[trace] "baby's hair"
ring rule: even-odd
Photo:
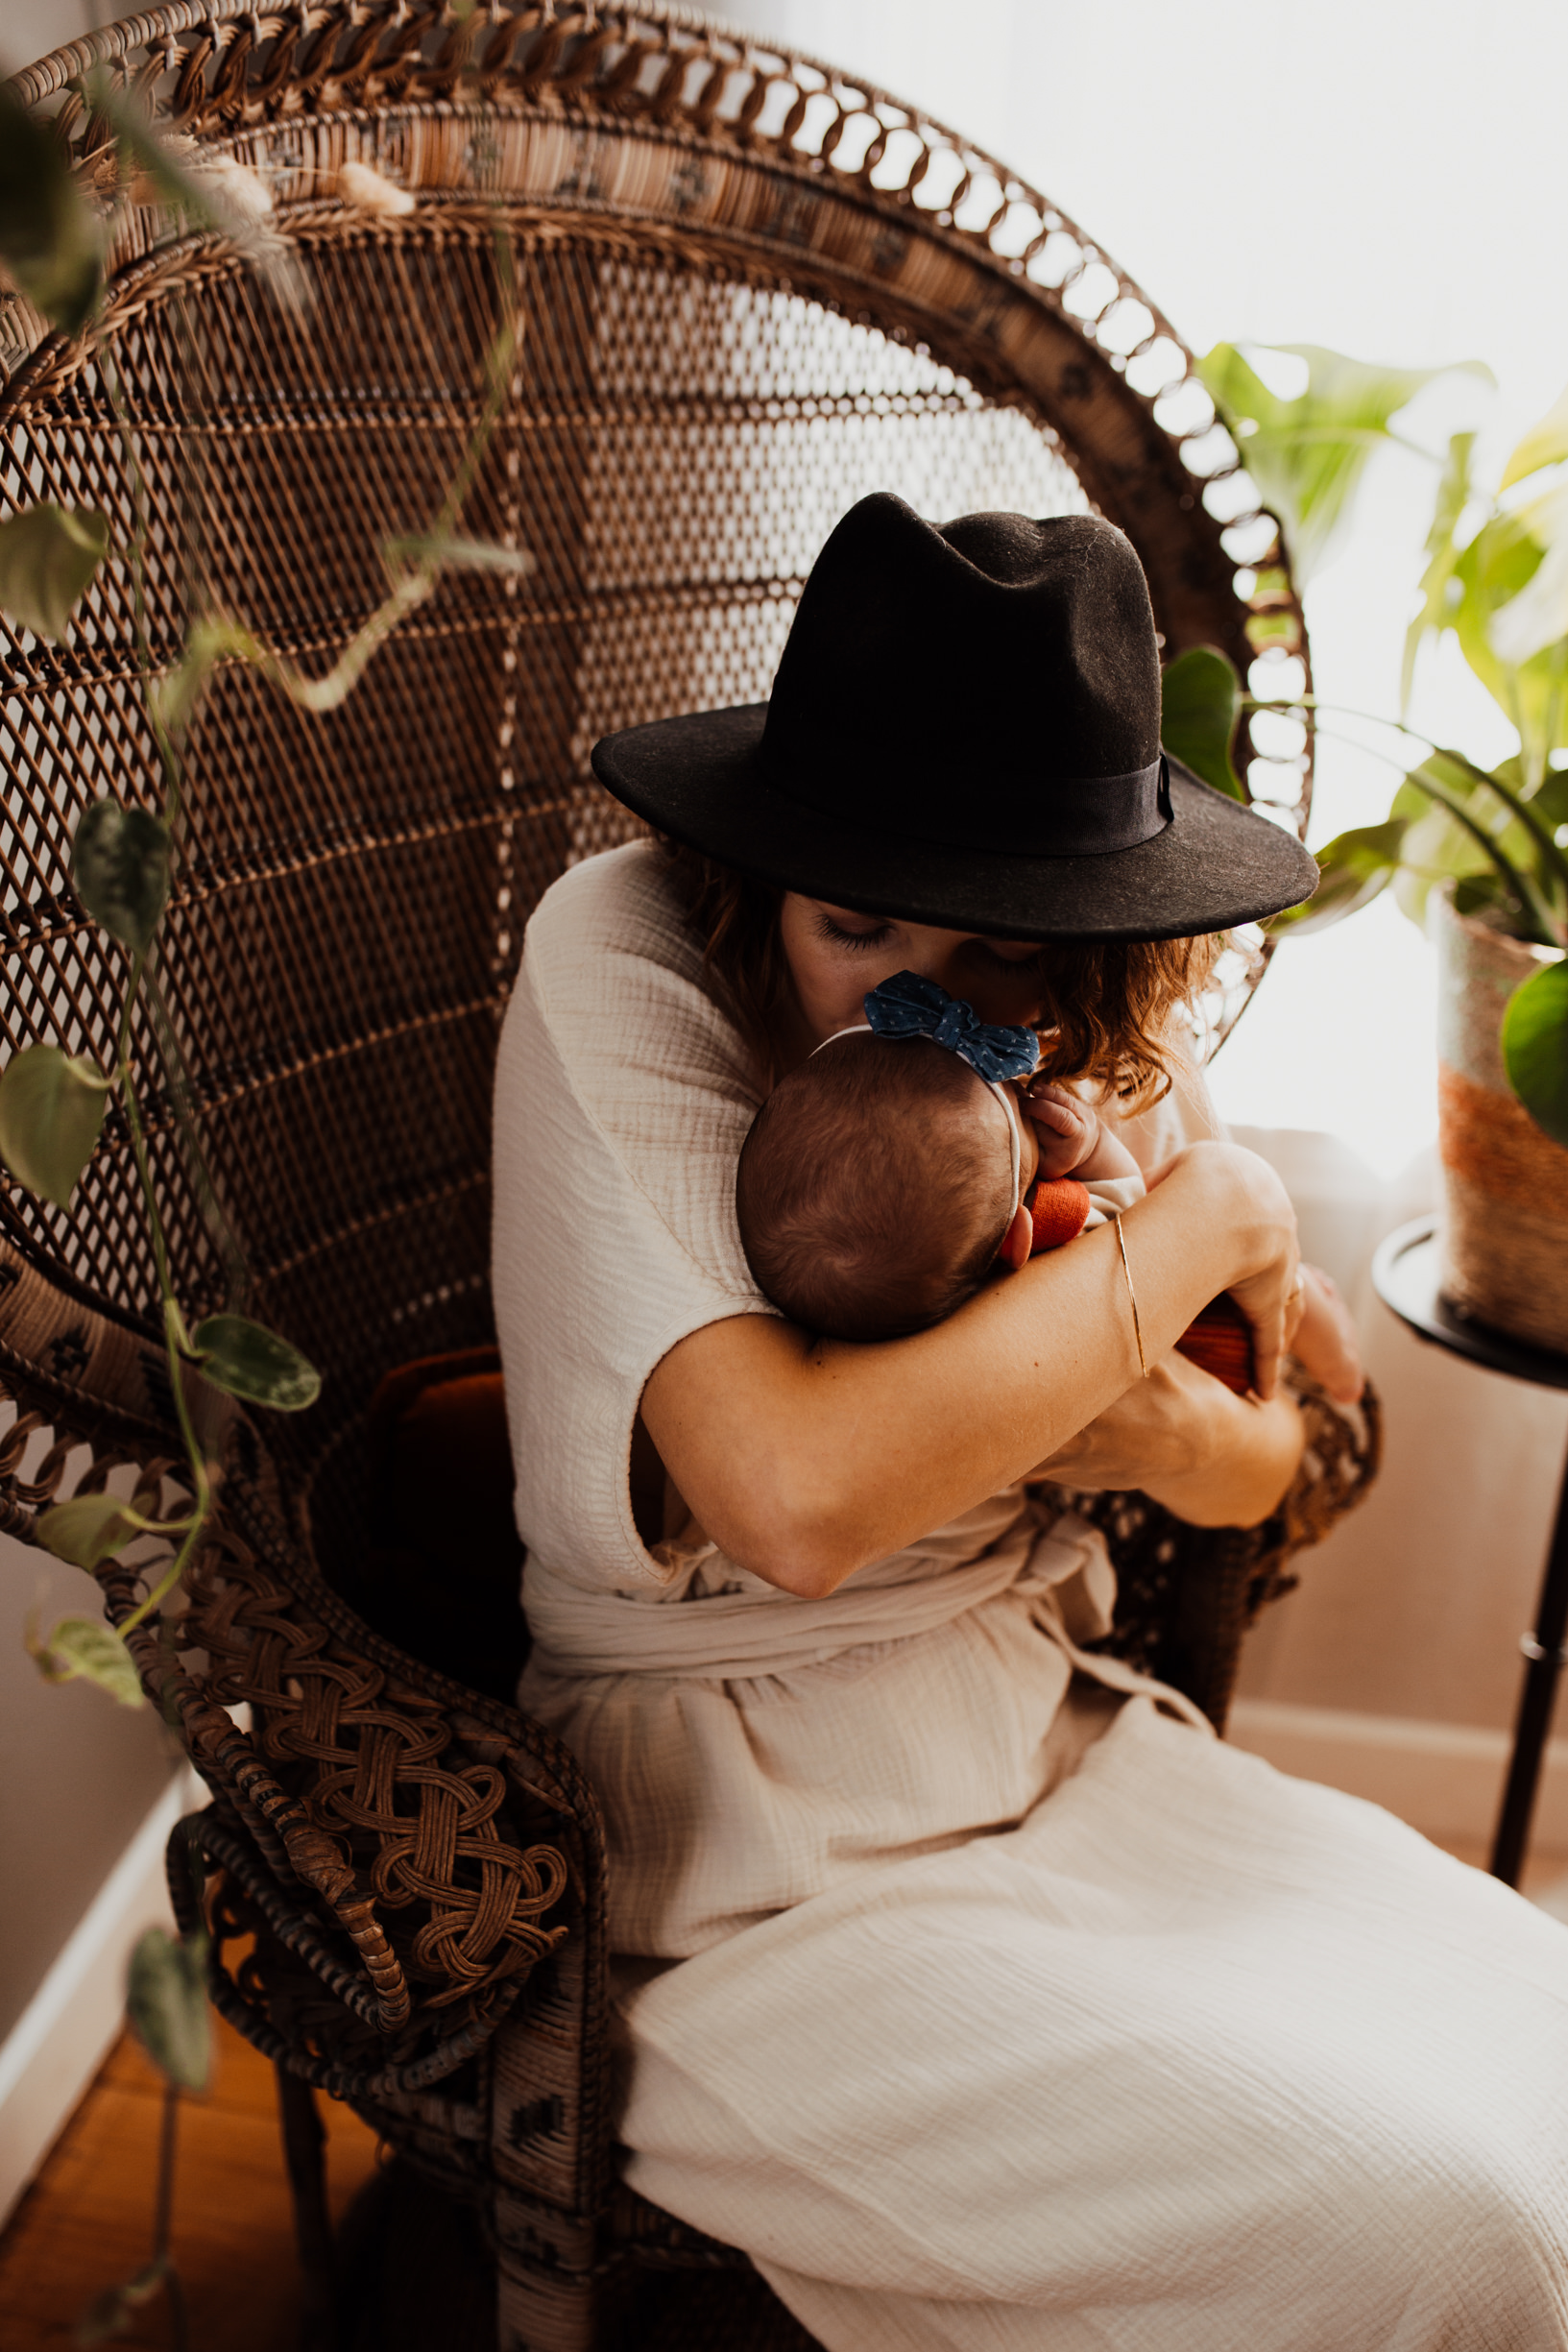
[[[736,1210],[748,1263],[761,1290],[787,1316],[812,1334],[861,1341],[899,1337],[940,1321],[977,1293],[992,1267],[1012,1213],[1010,1156],[996,1123],[1005,1115],[976,1073],[955,1055],[925,1039],[895,1040],[856,1033],[832,1041],[779,1084],[762,1104],[739,1156]]]

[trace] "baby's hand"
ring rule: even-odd
[[[1364,1384],[1356,1331],[1350,1314],[1331,1278],[1315,1268],[1302,1265],[1303,1292],[1301,1318],[1290,1346],[1291,1352],[1336,1404],[1352,1405],[1360,1399]]]
[[[1035,1079],[1021,1090],[1022,1108],[1035,1128],[1039,1147],[1039,1176],[1044,1179],[1054,1179],[1073,1174],[1093,1157],[1101,1136],[1098,1113],[1067,1088],[1045,1079]]]

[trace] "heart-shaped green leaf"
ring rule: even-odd
[[[252,1320],[231,1313],[206,1319],[192,1332],[192,1346],[203,1373],[218,1387],[240,1399],[287,1413],[304,1410],[315,1402],[321,1391],[321,1375],[292,1345]]]
[[[1315,852],[1321,879],[1312,899],[1272,918],[1264,928],[1272,935],[1301,936],[1329,928],[1365,906],[1382,891],[1397,869],[1408,820],[1396,816],[1377,826],[1347,830]]]
[[[1162,672],[1161,740],[1166,750],[1216,789],[1244,804],[1248,798],[1230,758],[1240,708],[1241,689],[1236,667],[1222,652],[1212,646],[1193,647],[1175,658]]]
[[[88,1571],[119,1550],[138,1532],[113,1495],[96,1493],[75,1496],[42,1513],[36,1527],[38,1541],[57,1556]]]
[[[1557,1143],[1568,1146],[1568,959],[1544,964],[1513,991],[1505,1009],[1501,1036],[1504,1064],[1510,1085],[1535,1123]]]
[[[108,520],[97,510],[67,509],[54,503],[42,503],[18,512],[0,524],[0,610],[38,636],[56,643],[65,637],[73,609],[94,575],[108,546]]]
[[[95,307],[102,281],[104,232],[72,176],[65,150],[50,127],[28,110],[11,88],[0,85],[0,260],[21,293],[57,327],[71,335],[78,332]]]
[[[149,2055],[168,2080],[182,2089],[199,2093],[206,2087],[211,2062],[211,2033],[201,1949],[170,1936],[164,1928],[156,1927],[146,1930],[135,1944],[130,1962],[127,2001],[129,2020]]]
[[[62,1208],[68,1206],[74,1188],[95,1147],[102,1127],[110,1080],[91,1064],[54,1046],[36,1044],[15,1055],[0,1076],[0,1156],[19,1182]]]
[[[104,1621],[69,1616],[60,1621],[48,1637],[41,1639],[30,1626],[25,1644],[46,1680],[59,1683],[81,1679],[92,1682],[124,1707],[135,1709],[146,1703],[133,1660],[118,1634]]]
[[[72,878],[84,907],[107,931],[141,955],[151,944],[167,895],[171,846],[167,829],[158,817],[106,798],[94,802],[79,819],[73,848]]]

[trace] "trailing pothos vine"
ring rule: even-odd
[[[129,567],[135,620],[136,664],[161,775],[160,811],[101,797],[81,815],[72,842],[71,879],[82,907],[122,951],[122,994],[108,1066],[53,1043],[29,1044],[0,1073],[0,1154],[14,1178],[57,1206],[67,1207],[113,1108],[131,1152],[148,1231],[172,1394],[186,1468],[179,1506],[154,1514],[109,1493],[79,1493],[39,1515],[37,1541],[89,1572],[140,1538],[163,1545],[167,1563],[117,1632],[101,1620],[67,1615],[46,1634],[30,1627],[28,1647],[49,1680],[90,1679],[127,1706],[143,1702],[126,1638],[178,1588],[214,1509],[216,1474],[192,1415],[192,1372],[245,1404],[292,1413],[308,1408],[320,1391],[319,1375],[291,1344],[244,1313],[245,1264],[207,1169],[159,970],[160,934],[181,851],[184,741],[205,688],[220,663],[251,664],[300,710],[318,715],[337,709],[356,687],[376,651],[451,569],[528,570],[526,554],[460,537],[456,528],[505,399],[519,339],[516,314],[508,305],[489,354],[482,412],[433,522],[383,546],[387,593],[324,675],[306,675],[238,617],[206,603],[191,616],[179,660],[164,671],[155,667],[147,627],[148,509],[135,432],[108,344],[97,352],[99,375],[119,427],[133,526],[118,546],[102,512],[37,503],[0,523],[0,609],[41,639],[64,639],[76,606],[105,563]],[[18,288],[66,334],[88,330],[102,296],[104,257],[117,206],[156,204],[230,238],[281,302],[299,307],[310,299],[291,248],[272,224],[269,192],[238,164],[197,160],[189,142],[163,136],[105,82],[90,93],[116,134],[84,186],[51,132],[6,92],[0,102],[0,257]],[[192,1324],[181,1304],[148,1150],[146,1111],[133,1063],[133,1038],[153,1038],[176,1137],[226,1275],[227,1307]],[[341,176],[343,200],[375,212],[405,212],[413,200],[362,163]],[[497,282],[513,284],[511,246],[497,215]]]
[[[134,619],[135,667],[157,762],[156,807],[103,796],[86,807],[73,833],[69,872],[81,907],[114,944],[121,983],[110,1050],[103,1061],[50,1041],[26,1045],[0,1071],[0,1156],[15,1180],[63,1210],[111,1122],[133,1162],[155,1274],[157,1308],[184,1467],[157,1498],[78,1492],[38,1515],[36,1541],[88,1572],[136,1542],[148,1546],[144,1596],[115,1629],[99,1617],[66,1614],[46,1632],[30,1622],[26,1645],[49,1681],[89,1680],[128,1708],[145,1704],[127,1637],[166,1608],[195,1556],[217,1504],[219,1471],[203,1433],[202,1382],[251,1407],[303,1412],[320,1393],[319,1374],[290,1342],[246,1314],[246,1262],[208,1168],[159,963],[164,921],[180,873],[185,819],[185,749],[191,723],[216,668],[235,662],[256,667],[297,709],[320,715],[344,704],[382,644],[452,569],[530,570],[526,553],[460,537],[458,526],[511,385],[519,334],[512,244],[498,206],[495,238],[500,323],[487,356],[481,411],[435,519],[382,546],[386,593],[325,674],[307,675],[237,615],[197,598],[173,665],[155,662],[148,624],[149,508],[133,415],[118,379],[110,333],[101,335],[93,359],[119,433],[131,529],[117,542],[103,512],[36,502],[0,522],[0,610],[39,640],[64,641],[80,601],[106,564],[127,567]],[[311,290],[261,182],[235,162],[157,127],[106,76],[95,76],[84,93],[111,135],[78,169],[51,129],[0,86],[0,262],[15,289],[64,336],[93,335],[117,216],[125,206],[161,206],[176,226],[223,234],[285,306],[308,308]],[[130,2019],[165,2080],[152,2258],[134,2277],[99,2294],[76,2330],[84,2345],[125,2332],[148,2299],[164,2294],[178,2352],[188,2342],[184,2304],[168,2245],[179,2096],[205,2088],[212,2058],[201,1927],[180,1938],[150,1928],[131,1956]],[[224,1307],[192,1322],[183,1306],[149,1149],[150,1103],[134,1053],[152,1041],[158,1122],[171,1128],[224,1276]],[[374,214],[409,213],[414,199],[364,164],[347,164],[332,190],[345,203]],[[188,1864],[200,1882],[202,1858],[192,1841]]]

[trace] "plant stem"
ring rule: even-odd
[[[248,1289],[249,1273],[244,1251],[221,1204],[192,1107],[188,1074],[168,1007],[157,975],[156,964],[149,958],[145,973],[145,988],[176,1117],[177,1128],[187,1157],[205,1222],[226,1267],[228,1303],[231,1308],[239,1306]]]
[[[165,2080],[161,2117],[155,2208],[154,2261],[160,2267],[170,2313],[173,2352],[189,2352],[188,2316],[181,2284],[170,2256],[180,2092],[178,2084]]]
[[[129,1062],[122,1059],[119,1072],[135,1165],[153,1246],[157,1276],[163,1304],[164,1341],[174,1404],[192,1476],[195,1503],[182,1542],[168,1572],[118,1628],[122,1639],[149,1616],[180,1580],[199,1540],[211,1507],[212,1492],[209,1469],[192,1422],[184,1387],[180,1311],[169,1274],[166,1242],[153,1182],[139,1109]]]
[[[136,652],[142,696],[164,775],[164,822],[176,854],[182,808],[182,759],[174,735],[165,724],[154,682],[146,591],[146,549],[151,530],[145,476],[115,364],[107,346],[100,357],[101,374],[121,436],[135,524],[128,551],[132,569]],[[190,1113],[182,1061],[158,993],[155,1000],[155,1025],[175,1107],[177,1129],[191,1165],[201,1204],[222,1259],[228,1268],[230,1304],[243,1295],[246,1279],[243,1254],[220,1204]],[[135,994],[145,975],[152,980],[150,955],[136,958],[122,1012],[115,1058],[123,1062]]]

